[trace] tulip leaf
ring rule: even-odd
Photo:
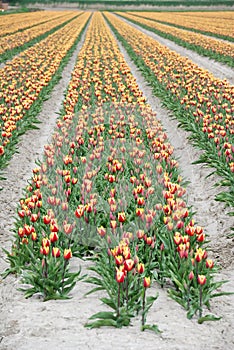
[[[90,329],[104,327],[102,326],[107,326],[114,327],[118,328],[117,322],[115,320],[111,319],[100,319],[102,320],[98,320],[94,322],[88,323],[85,324],[85,327]]]
[[[113,312],[99,312],[93,315],[89,318],[90,320],[95,319],[109,319],[116,320],[116,314],[115,316]]]
[[[145,324],[146,325],[142,325],[141,329],[142,331],[149,330],[153,331],[154,333],[158,334],[162,333],[162,330],[161,332],[157,325],[153,324],[155,325],[151,325]]]
[[[219,317],[209,314],[208,315],[201,317],[198,319],[198,323],[201,324],[206,321],[217,321],[221,319],[223,317]]]

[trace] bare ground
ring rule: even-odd
[[[0,349],[9,350],[48,349],[92,349],[103,350],[128,348],[134,350],[143,349],[190,349],[194,347],[199,350],[225,349],[230,350],[234,348],[234,309],[233,296],[220,297],[212,302],[211,312],[222,317],[221,321],[199,325],[195,320],[187,320],[185,311],[177,304],[168,297],[166,292],[155,285],[149,290],[152,294],[159,291],[159,297],[150,311],[148,317],[148,323],[156,323],[162,332],[160,336],[149,332],[140,332],[140,322],[136,319],[131,327],[120,329],[105,328],[93,330],[87,330],[84,325],[92,314],[104,309],[98,298],[101,295],[93,294],[85,298],[84,294],[91,288],[81,281],[71,293],[72,299],[65,301],[49,301],[44,303],[37,297],[25,300],[22,293],[18,291],[19,282],[14,276],[10,276],[0,282]],[[198,223],[203,226],[210,237],[211,256],[218,260],[222,268],[218,278],[230,281],[223,286],[224,291],[234,291],[234,245],[232,240],[226,238],[229,228],[234,224],[225,212],[224,207],[213,200],[217,190],[213,186],[215,178],[204,178],[210,171],[202,166],[190,164],[199,156],[199,151],[192,149],[187,140],[187,133],[177,128],[177,122],[170,119],[168,111],[160,106],[160,101],[152,95],[152,91],[120,45],[121,50],[125,57],[141,89],[164,126],[171,142],[175,149],[175,155],[180,158],[180,166],[183,176],[190,180],[190,184],[188,188],[188,201],[196,211],[195,217]],[[53,130],[63,97],[63,93],[68,83],[79,50],[80,44],[64,71],[62,79],[56,87],[49,100],[45,102],[39,117],[41,121],[40,130],[34,130],[29,132],[22,137],[19,146],[19,153],[15,155],[6,171],[7,180],[0,184],[4,188],[0,193],[0,245],[5,248],[10,249],[12,235],[11,230],[14,220],[16,204],[22,195],[22,189],[26,186],[26,182],[31,176],[31,171],[35,165],[35,159],[41,156],[43,148]],[[211,72],[218,77],[222,68],[220,64],[215,72],[213,62],[203,57],[202,61]],[[8,266],[4,260],[4,254],[0,251],[0,273]],[[229,71],[222,77],[229,79],[233,72]],[[80,262],[86,272],[88,262]],[[182,54],[187,55],[187,50],[180,48]],[[169,46],[171,42],[164,41]]]

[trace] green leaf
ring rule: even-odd
[[[85,327],[90,329],[103,327],[104,326],[108,326],[115,327],[117,328],[118,326],[116,321],[112,319],[102,319],[104,320],[99,320],[91,323],[87,323],[86,322]]]
[[[99,312],[93,315],[89,318],[90,320],[93,319],[111,319],[116,320],[116,314],[115,316],[113,312]]]
[[[150,330],[157,334],[159,334],[163,332],[161,331],[160,331],[157,325],[148,325],[146,324],[142,326],[141,329],[142,331],[146,330]]]
[[[117,309],[117,307],[113,300],[106,298],[100,298],[100,299],[102,302],[110,307],[115,310]]]
[[[198,319],[198,323],[201,324],[206,321],[217,321],[221,319],[223,317],[219,317],[209,314],[208,315],[201,317]]]

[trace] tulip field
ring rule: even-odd
[[[160,325],[149,323],[147,317],[163,288],[169,296],[183,308],[188,319],[194,319],[200,324],[206,321],[219,321],[222,315],[212,313],[213,299],[229,294],[222,290],[225,281],[219,278],[220,267],[210,249],[207,229],[196,221],[193,207],[189,203],[188,179],[182,176],[180,165],[165,129],[141,90],[118,44],[122,44],[129,56],[139,69],[155,95],[178,122],[179,127],[187,131],[192,145],[201,151],[199,158],[194,160],[194,164],[204,164],[215,177],[219,192],[215,199],[228,209],[227,218],[234,217],[234,87],[226,80],[216,78],[187,58],[176,53],[133,26],[131,21],[150,30],[176,38],[191,49],[200,48],[202,54],[209,52],[211,57],[232,67],[234,54],[233,37],[230,29],[233,19],[229,12],[221,12],[223,21],[216,27],[218,12],[191,16],[189,12],[172,14],[144,12],[105,12],[45,11],[43,14],[39,11],[31,14],[9,15],[0,27],[0,116],[0,167],[2,182],[6,179],[8,166],[20,145],[22,135],[40,127],[37,116],[58,81],[65,66],[83,35],[84,39],[66,89],[54,130],[24,189],[15,211],[11,248],[4,251],[8,266],[3,273],[4,280],[13,274],[19,277],[21,284],[20,290],[27,299],[39,295],[43,301],[68,299],[74,287],[84,282],[88,284],[87,294],[98,293],[106,311],[99,311],[87,319],[84,326],[89,329],[107,326],[118,328],[132,324],[133,320],[140,319],[140,329],[160,333]],[[84,274],[79,263],[81,259],[90,263],[88,274]],[[232,226],[227,237],[234,237]],[[150,292],[153,285],[159,292]]]

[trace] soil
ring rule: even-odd
[[[158,349],[188,350],[194,347],[198,350],[209,349],[230,350],[234,348],[234,296],[225,296],[214,299],[211,306],[211,313],[222,317],[220,321],[206,323],[199,325],[196,319],[188,320],[185,312],[180,305],[169,298],[166,291],[154,284],[150,289],[150,293],[154,294],[159,291],[159,296],[149,313],[147,323],[156,324],[162,332],[159,336],[149,331],[140,332],[140,319],[133,320],[132,326],[123,329],[103,328],[91,330],[87,330],[84,326],[90,316],[97,312],[106,309],[99,300],[100,294],[96,293],[83,297],[92,287],[83,282],[79,282],[71,293],[71,299],[64,301],[52,301],[42,302],[38,295],[27,300],[18,289],[20,285],[19,280],[14,276],[9,276],[0,282],[0,349],[5,350],[52,349],[77,349],[118,350],[124,348],[135,350],[145,348],[149,350]],[[188,195],[188,202],[196,210],[195,218],[199,225],[203,226],[210,239],[210,256],[214,258],[219,262],[221,270],[218,276],[218,280],[229,280],[223,285],[222,290],[228,292],[234,292],[234,244],[233,239],[227,239],[227,235],[233,225],[233,219],[227,215],[226,209],[213,199],[218,190],[214,185],[217,179],[213,176],[206,178],[211,170],[199,165],[190,164],[198,158],[200,151],[194,149],[187,140],[188,134],[182,130],[177,128],[177,121],[170,118],[170,113],[160,105],[160,101],[154,97],[150,88],[121,45],[120,49],[145,96],[161,121],[174,148],[175,156],[179,158],[179,162],[183,177],[190,181],[187,191]],[[11,230],[13,226],[17,203],[21,197],[34,168],[36,159],[41,157],[44,144],[48,142],[56,122],[66,88],[85,34],[62,74],[62,78],[53,91],[50,98],[45,102],[39,117],[41,122],[40,129],[28,132],[22,137],[18,147],[18,152],[12,159],[5,172],[7,180],[1,181],[0,185],[3,189],[0,193],[0,247],[10,250],[12,235]],[[234,79],[232,70],[218,63],[214,64],[209,60],[176,45],[180,53],[190,58],[204,68],[212,72],[215,76],[228,79],[232,84]],[[0,250],[0,273],[8,266],[5,260],[5,254]],[[175,49],[174,44],[167,40],[160,39],[168,47]],[[88,262],[80,261],[83,271],[87,273]],[[73,260],[74,266],[78,262]]]

